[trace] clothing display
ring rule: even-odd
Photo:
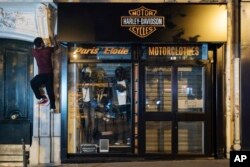
[[[80,139],[81,144],[98,144],[100,139],[109,139],[111,145],[119,145],[123,144],[128,145],[130,144],[131,119],[131,108],[130,104],[128,100],[129,92],[129,84],[126,79],[125,72],[124,68],[120,66],[115,68],[112,72],[109,68],[103,69],[97,68],[93,66],[83,65],[80,76],[81,76],[79,86],[80,93],[78,103],[79,103],[80,113],[82,113],[81,120],[82,124],[82,131]],[[102,79],[98,73],[99,69],[102,73]],[[97,76],[99,77],[98,79],[94,78]]]

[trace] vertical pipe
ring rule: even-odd
[[[240,42],[239,37],[240,39],[240,28],[239,24],[240,22],[239,11],[240,4],[239,6],[239,1],[234,1],[233,7],[233,11],[234,21],[233,20],[234,26],[234,69],[234,112],[234,138],[233,149],[239,151],[241,148],[240,142],[241,144],[240,137],[240,92],[240,76],[239,78],[240,72],[240,60],[239,56],[240,50],[239,44]]]
[[[226,51],[225,70],[225,82],[226,90],[225,94],[226,104],[226,127],[226,158],[230,159],[231,140],[231,67],[232,69],[231,63],[231,59],[233,52],[233,33],[232,24],[233,26],[232,11],[233,7],[232,0],[228,0],[227,7],[227,47]]]
[[[239,107],[240,109],[239,98],[239,66],[240,61],[239,58],[235,58],[234,61],[234,140],[233,149],[239,151],[241,149],[240,140],[240,114]]]
[[[240,92],[240,76],[239,78],[240,72],[240,64],[239,47],[240,39],[239,41],[240,36],[239,32],[240,32],[239,24],[240,24],[239,10],[240,4],[239,6],[239,1],[234,1],[233,8],[233,16],[234,38],[234,97],[234,134],[233,149],[237,151],[238,151],[241,149],[240,140]]]

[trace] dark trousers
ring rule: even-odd
[[[129,142],[127,140],[131,135],[131,127],[130,129],[131,123],[131,106],[128,104],[125,105],[119,105],[118,107],[118,111],[117,116],[115,121],[114,136],[115,140],[121,140],[125,143]]]
[[[91,106],[90,102],[82,102],[84,103],[83,108],[85,118],[84,121],[85,125],[84,123],[84,143],[93,143],[94,141],[93,136],[94,136],[95,120],[95,112],[93,108]]]
[[[46,89],[50,102],[50,108],[56,109],[55,108],[55,100],[53,84],[53,74],[51,73],[47,73],[49,74],[39,74],[34,77],[30,82],[31,83],[31,87],[37,99],[45,98],[44,97],[44,95],[41,95],[40,88],[44,85]]]

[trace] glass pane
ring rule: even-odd
[[[178,70],[178,111],[181,112],[204,112],[204,77],[204,67],[179,67]]]
[[[163,121],[147,121],[146,124],[146,152],[149,153],[170,153],[171,151],[171,140],[172,124],[171,122]]]
[[[111,152],[125,152],[130,151],[131,125],[131,64],[91,63],[86,64],[82,63],[72,63],[68,65],[68,153],[88,153]]]
[[[178,152],[181,153],[204,153],[204,123],[202,122],[179,122],[178,125]]]
[[[146,99],[145,104],[146,112],[171,112],[172,103],[172,99],[171,78],[171,67],[161,67],[149,66],[151,67],[146,67],[145,78],[145,83]]]

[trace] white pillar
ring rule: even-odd
[[[239,33],[240,29],[240,22],[239,18],[240,8],[240,2],[238,1],[234,1],[233,8],[234,6],[234,22],[233,20],[234,26],[234,70],[234,114],[234,134],[233,149],[237,151],[239,151],[241,148],[240,129],[240,60],[239,56],[240,50],[240,37]]]
[[[35,106],[34,113],[34,118],[32,144],[30,150],[30,164],[32,165],[45,164],[55,163],[53,164],[60,164],[61,160],[60,159],[60,149],[61,119],[61,114],[59,113],[50,113],[50,109],[49,105],[41,106],[40,104],[40,106],[36,104]]]
[[[233,28],[232,30],[233,24],[233,7],[232,0],[228,0],[227,7],[228,14],[227,19],[227,46],[226,50],[225,67],[225,85],[226,89],[225,93],[226,107],[225,105],[226,111],[225,115],[226,117],[226,156],[229,160],[230,157],[231,145],[231,123],[232,113],[231,115],[232,110],[231,103],[232,103],[231,88],[232,88],[231,83],[232,83],[231,76],[232,69],[233,41]]]
[[[33,129],[32,144],[30,150],[30,165],[47,164],[53,163],[56,164],[60,164],[60,145],[61,123],[61,113],[50,113],[50,105],[38,105],[34,95],[33,114]],[[50,41],[47,41],[51,35],[50,18],[51,14],[48,5],[39,3],[37,6],[35,12],[35,18],[37,27],[38,36],[43,38],[47,44]],[[38,72],[37,64],[34,58],[34,77]],[[45,93],[47,91],[44,89]]]
[[[233,146],[234,150],[239,151],[241,149],[240,140],[240,112],[239,93],[239,78],[240,80],[239,73],[239,66],[240,62],[239,58],[235,58],[234,63],[234,144]]]

